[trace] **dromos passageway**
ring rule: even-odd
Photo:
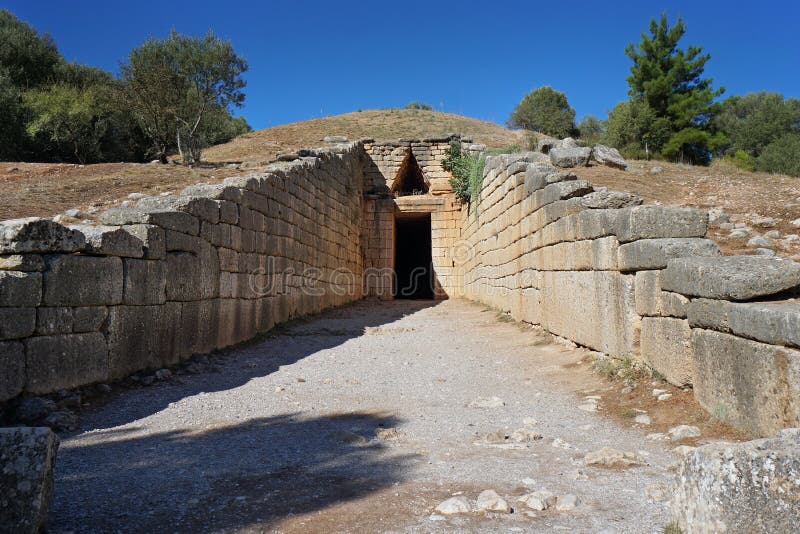
[[[646,439],[647,430],[624,426],[602,413],[609,384],[586,370],[584,352],[547,343],[528,329],[499,321],[495,311],[459,300],[439,301],[399,301],[387,302],[366,301],[281,327],[269,337],[210,359],[203,371],[116,394],[104,405],[83,413],[79,431],[62,439],[50,521],[51,531],[196,532],[225,531],[331,532],[490,531],[656,532],[668,522],[665,504],[648,499],[647,492],[669,482],[668,465],[677,459],[670,444]],[[466,514],[443,517],[433,514],[436,505],[457,493],[473,500],[485,489],[495,489],[515,509],[515,514]],[[583,455],[605,446],[636,452],[649,464],[625,470],[586,467]],[[516,501],[521,495],[540,489],[578,497],[575,510],[533,512]],[[500,444],[491,437],[519,431],[531,439]],[[600,397],[597,414],[578,409],[588,396]]]

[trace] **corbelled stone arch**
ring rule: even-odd
[[[391,194],[395,197],[414,195],[427,194],[430,187],[429,181],[425,178],[424,174],[410,147],[406,152],[405,156],[392,183],[390,190]]]

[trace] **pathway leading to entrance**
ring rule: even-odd
[[[647,500],[647,488],[669,483],[668,466],[677,460],[669,444],[645,439],[646,431],[620,425],[600,413],[579,410],[586,396],[600,395],[609,385],[577,363],[586,353],[549,343],[517,325],[499,321],[495,312],[461,300],[439,302],[363,302],[286,326],[267,338],[210,359],[214,371],[183,375],[148,387],[121,392],[82,417],[80,430],[63,440],[59,454],[50,523],[51,531],[196,532],[216,531],[319,532],[489,531],[660,532],[669,519],[665,505]],[[485,489],[494,489],[515,509],[513,514],[463,514],[444,517],[433,513],[437,505],[457,493],[473,500]],[[584,466],[583,455],[606,446],[639,453],[649,465],[622,470]],[[516,499],[528,492],[542,489],[578,497],[577,509],[532,512]],[[496,437],[527,429],[528,441],[517,442]]]

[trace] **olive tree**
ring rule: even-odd
[[[242,106],[245,97],[243,89],[247,83],[241,77],[248,67],[246,61],[235,53],[230,41],[221,40],[209,31],[203,38],[182,35],[174,31],[165,39],[150,39],[130,53],[128,60],[121,68],[124,101],[137,118],[143,130],[151,141],[154,155],[165,163],[169,149],[177,149],[186,165],[200,162],[202,149],[206,144],[205,117],[219,108],[227,110],[231,106]]]

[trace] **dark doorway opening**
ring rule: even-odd
[[[396,217],[395,226],[395,278],[394,297],[398,299],[434,299],[431,236],[431,214],[415,214]]]

